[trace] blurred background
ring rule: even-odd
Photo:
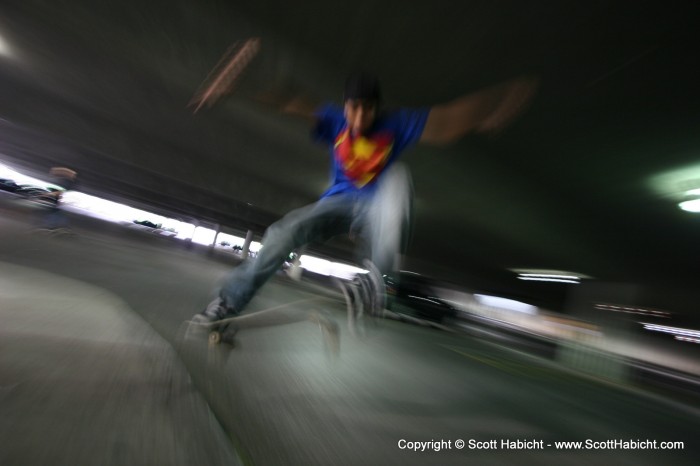
[[[154,397],[174,393],[199,393],[197,409],[180,406],[171,436],[147,457],[161,464],[240,461],[252,464],[462,463],[466,458],[455,451],[417,457],[397,448],[397,440],[558,438],[565,429],[554,413],[577,420],[564,437],[570,441],[593,435],[683,439],[696,429],[700,331],[696,229],[700,228],[698,9],[692,2],[4,2],[0,5],[0,212],[2,212],[3,320],[0,401],[14,408],[1,431],[10,438],[44,438],[37,426],[71,419],[60,406],[65,394],[91,394],[77,372],[50,398],[56,401],[56,417],[41,418],[43,389],[51,395],[55,373],[31,385],[47,355],[31,342],[56,333],[56,327],[80,328],[94,296],[108,296],[149,331],[136,345],[147,355],[156,341],[181,372],[166,370],[147,385]],[[469,136],[446,148],[418,146],[403,156],[415,179],[413,233],[401,272],[386,278],[390,297],[385,318],[349,332],[343,296],[330,278],[348,280],[358,271],[352,243],[344,237],[297,253],[253,305],[252,311],[309,299],[342,322],[342,367],[329,375],[322,359],[316,360],[321,341],[312,325],[253,330],[230,361],[213,371],[209,355],[178,349],[180,323],[199,310],[229,268],[256,254],[264,229],[289,210],[314,202],[327,186],[329,172],[327,149],[310,142],[308,124],[270,109],[262,95],[302,95],[314,101],[341,102],[345,75],[364,68],[381,78],[387,107],[433,105],[517,76],[538,75],[541,84],[528,110],[497,136]],[[212,76],[248,39],[259,38],[259,50],[236,76],[229,93],[195,110]],[[61,196],[69,235],[37,234],[61,184],[49,174],[52,166],[78,172],[76,183]],[[217,431],[201,456],[185,457],[168,446],[182,441],[180,427],[213,414]],[[148,437],[100,437],[113,464],[124,464]],[[142,375],[95,391],[121,399]],[[0,457],[16,465],[23,444],[6,442]],[[114,373],[132,350],[114,352],[114,365],[85,366]],[[67,333],[55,348],[74,347],[86,333]],[[619,462],[669,459],[606,452]],[[480,452],[479,461],[502,464],[514,458]],[[153,376],[156,362],[147,356],[134,366]],[[538,464],[563,458],[547,452],[526,460]],[[76,348],[52,368],[90,353]],[[623,412],[603,418],[590,415],[615,406]],[[70,305],[57,306],[57,297],[77,296]],[[232,456],[210,456],[222,444]],[[516,394],[504,389],[522,384],[528,389]],[[96,339],[101,348],[113,327]]]

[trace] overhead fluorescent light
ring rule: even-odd
[[[561,283],[581,284],[579,280],[573,279],[566,279],[546,277],[533,277],[519,276],[518,279],[528,281],[556,282]]]
[[[7,41],[1,36],[0,37],[0,56],[4,56],[11,57],[12,53],[9,45]]]
[[[658,332],[667,333],[676,336],[677,339],[686,338],[692,339],[696,339],[700,338],[700,331],[692,329],[681,328],[648,323],[642,323],[642,324],[646,330],[654,331]]]
[[[644,327],[647,330],[654,332],[669,333],[667,334],[673,335],[673,338],[679,341],[683,341],[687,343],[700,343],[700,331],[687,328],[671,327],[665,325],[647,324],[649,323],[640,322]]]
[[[693,199],[695,200],[691,200],[680,202],[678,205],[682,210],[693,213],[697,213],[700,212],[700,199]]]
[[[562,283],[579,284],[582,279],[589,279],[592,277],[575,272],[561,270],[549,269],[519,268],[509,269],[518,275],[517,279],[528,281],[538,281]]]
[[[655,309],[645,308],[634,306],[630,306],[602,303],[596,303],[593,307],[598,310],[617,312],[622,313],[643,315],[648,316],[662,318],[671,318],[671,313],[666,311]]]
[[[685,192],[685,196],[686,200],[678,203],[679,208],[687,212],[696,213],[700,212],[700,189],[690,189]]]
[[[564,280],[573,280],[578,281],[581,279],[575,275],[562,275],[556,274],[534,273],[521,273],[519,277],[536,278],[561,279]]]

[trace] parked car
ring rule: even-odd
[[[436,296],[433,290],[435,284],[434,280],[421,275],[404,272],[399,272],[398,274],[384,275],[387,293],[387,309],[400,313],[411,315],[427,320],[443,323],[455,318],[458,314],[458,310],[446,301]]]
[[[21,184],[15,193],[31,201],[48,206],[55,206],[59,201],[59,197],[58,193],[62,191],[55,188],[46,188],[38,186]]]
[[[21,184],[23,185],[18,185],[18,189],[15,192],[25,197],[34,197],[48,194],[52,192],[45,188],[33,185]]]
[[[162,224],[156,224],[150,221],[146,220],[134,220],[133,223],[136,224],[148,227],[149,228],[157,229],[161,228]]]
[[[19,185],[12,180],[8,179],[0,178],[0,190],[6,191],[14,193],[19,189],[20,189],[20,185]]]

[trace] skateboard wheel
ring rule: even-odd
[[[208,340],[210,345],[216,345],[222,342],[222,335],[219,331],[214,331],[209,334],[209,336]]]

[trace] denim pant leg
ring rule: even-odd
[[[262,240],[263,247],[255,258],[236,268],[223,284],[220,294],[226,305],[236,312],[240,312],[264,283],[277,272],[292,251],[313,241],[323,241],[340,234],[347,233],[353,216],[355,202],[353,197],[339,195],[323,199],[315,204],[292,211],[280,220],[269,226]]]
[[[383,175],[377,190],[365,209],[364,225],[363,229],[365,240],[369,247],[369,257],[382,274],[386,274],[399,269],[400,265],[400,254],[404,252],[408,242],[413,192],[412,182],[409,170],[402,164],[396,163]]]

